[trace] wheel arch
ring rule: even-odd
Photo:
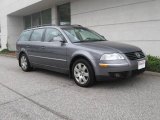
[[[96,63],[92,60],[94,59],[91,59],[88,57],[84,55],[80,54],[79,54],[77,55],[76,55],[72,58],[70,63],[69,66],[69,70],[70,78],[72,78],[72,69],[74,62],[78,60],[79,59],[83,59],[89,62],[90,63],[92,68],[95,74],[95,68],[94,70],[95,66],[94,68],[95,64]]]

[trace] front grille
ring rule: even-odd
[[[145,57],[144,53],[142,51],[139,51],[135,52],[125,53],[125,55],[129,58],[127,59],[134,60],[141,59]]]

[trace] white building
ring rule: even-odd
[[[2,38],[1,43],[3,49],[7,47],[11,50],[16,50],[16,41],[22,30],[26,28],[44,24],[65,24],[63,23],[79,24],[90,28],[105,36],[108,40],[122,42],[132,44],[141,47],[148,54],[156,55],[160,56],[160,0],[0,0],[0,17]]]

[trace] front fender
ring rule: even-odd
[[[88,52],[83,50],[78,50],[80,51],[76,51],[72,54],[69,64],[71,64],[71,61],[76,57],[80,56],[84,57],[88,60],[89,60],[95,70],[96,66],[96,60],[91,53]]]

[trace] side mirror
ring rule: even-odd
[[[63,42],[65,41],[61,38],[63,37],[57,36],[55,37],[53,37],[53,41],[58,42],[64,43]]]

